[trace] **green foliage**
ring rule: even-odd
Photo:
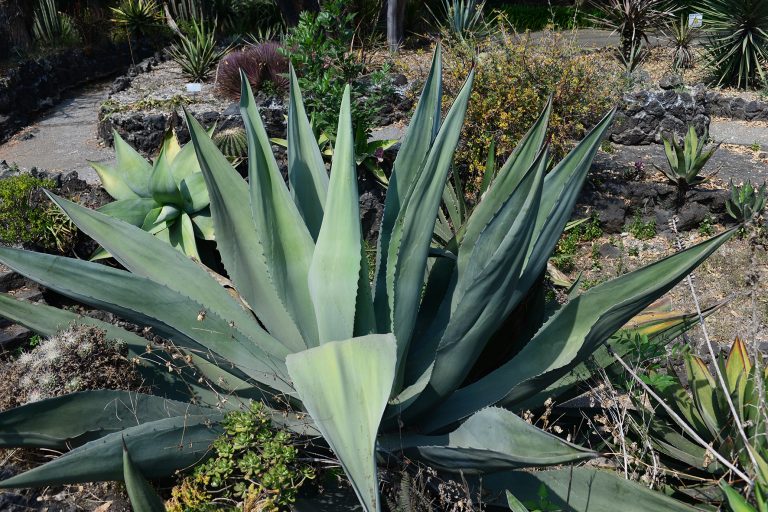
[[[68,252],[74,243],[76,231],[69,219],[61,215],[60,211],[42,196],[41,189],[51,189],[56,185],[52,180],[37,178],[26,173],[0,180],[0,242],[7,244],[21,244],[49,251]]]
[[[500,159],[506,158],[524,135],[530,119],[534,118],[551,96],[553,100],[553,111],[550,119],[548,137],[553,158],[559,159],[600,119],[600,113],[610,110],[618,96],[618,70],[606,69],[605,65],[586,55],[565,36],[553,33],[535,41],[529,39],[517,40],[514,34],[502,33],[476,58],[460,47],[452,47],[448,57],[449,68],[445,87],[450,91],[458,91],[469,69],[475,69],[476,78],[462,134],[462,142],[456,155],[456,162],[469,193],[477,191],[482,181],[489,147],[495,142],[495,156]]]
[[[722,389],[706,363],[695,355],[687,354],[684,360],[688,387],[684,387],[682,380],[675,375],[662,386],[657,387],[658,392],[679,416],[714,450],[735,463],[747,475],[764,485],[767,474],[768,441],[763,434],[766,428],[765,417],[761,412],[765,395],[768,370],[760,360],[752,361],[743,340],[736,338],[727,357],[720,356],[716,362],[723,376],[727,390]],[[699,445],[691,441],[666,414],[658,414],[650,423],[648,433],[655,449],[664,456],[663,461],[673,466],[681,462],[695,471],[690,475],[697,480],[701,477],[722,476],[730,472]],[[745,442],[736,425],[725,396],[726,391],[730,396],[749,443]],[[748,451],[753,455],[757,462],[757,468],[752,464]]]
[[[726,210],[731,217],[738,222],[743,223],[749,222],[762,213],[765,208],[766,202],[766,183],[763,183],[759,188],[752,185],[750,180],[744,183],[740,186],[734,184],[731,179],[730,186],[730,196],[726,203]]]
[[[662,135],[668,168],[657,168],[666,175],[669,181],[677,187],[678,191],[677,204],[682,204],[689,189],[702,183],[711,177],[700,174],[704,166],[719,147],[719,145],[714,146],[705,153],[704,149],[707,144],[707,137],[698,138],[694,126],[690,126],[682,144],[674,133],[670,139]]]
[[[35,469],[0,482],[1,489],[115,479],[123,476],[123,439],[137,470],[150,479],[164,477],[199,460],[228,424],[221,415],[251,397],[279,404],[287,393],[309,416],[269,410],[271,417],[290,428],[323,436],[342,466],[366,512],[380,508],[376,464],[379,456],[404,456],[442,470],[483,475],[483,487],[502,496],[504,488],[524,500],[543,483],[552,502],[583,512],[596,504],[604,510],[618,492],[627,497],[625,510],[689,510],[682,504],[605,471],[583,468],[528,471],[531,466],[562,465],[598,456],[596,452],[565,441],[526,422],[510,411],[540,405],[591,376],[586,360],[594,354],[598,367],[613,364],[601,344],[643,309],[664,294],[729,238],[729,232],[588,290],[546,316],[533,298],[543,296],[542,276],[613,117],[608,115],[562,160],[546,173],[549,156],[545,147],[549,104],[489,185],[483,197],[439,255],[431,251],[435,225],[471,93],[472,73],[444,120],[440,116],[442,63],[439,48],[419,103],[394,165],[381,224],[374,281],[370,284],[360,219],[350,88],[343,93],[331,174],[327,173],[293,76],[288,115],[288,186],[284,181],[247,81],[242,85],[241,110],[249,144],[249,174],[247,183],[227,161],[195,118],[186,115],[192,142],[207,188],[217,247],[228,277],[217,275],[136,226],[54,197],[76,224],[109,251],[126,270],[80,260],[0,248],[0,262],[46,286],[143,326],[150,326],[175,346],[173,355],[154,344],[146,355],[147,339],[93,318],[83,320],[120,336],[156,394],[87,392],[31,404],[0,414],[0,446],[75,448]],[[45,333],[77,316],[73,313],[0,295],[1,314]]]
[[[217,48],[214,30],[208,27],[205,21],[191,20],[188,35],[179,34],[180,41],[171,46],[169,53],[173,60],[180,65],[185,76],[196,82],[201,82],[207,79],[219,61],[227,52],[229,48]]]
[[[662,0],[608,0],[604,2],[592,0],[592,4],[598,13],[593,19],[596,25],[618,33],[620,37],[620,54],[626,62],[632,58],[632,53],[644,43],[649,43],[648,34],[654,30],[663,28],[674,16],[676,9],[673,3]]]
[[[123,30],[130,36],[148,36],[154,33],[162,25],[163,16],[159,5],[156,0],[121,0],[120,4],[116,7],[110,7],[112,14],[112,21],[115,25]]]
[[[714,220],[710,214],[707,214],[701,222],[698,228],[698,231],[701,236],[712,236],[714,233],[714,228],[713,224]]]
[[[602,231],[598,218],[594,215],[576,223],[568,230],[568,226],[558,242],[552,260],[555,265],[562,271],[567,272],[574,270],[574,263],[573,259],[580,243],[594,240],[602,236]]]
[[[599,11],[593,8],[581,8],[563,5],[538,5],[518,4],[500,6],[494,10],[496,16],[501,16],[518,31],[538,31],[550,28],[564,30],[570,30],[576,28],[587,28],[595,26],[593,18],[599,15]]]
[[[194,468],[191,474],[173,489],[169,512],[194,512],[228,505],[232,506],[242,502],[246,510],[278,511],[286,509],[294,502],[299,489],[306,480],[315,478],[314,469],[298,459],[297,441],[296,436],[273,425],[268,410],[261,403],[252,402],[249,407],[228,413],[222,423],[224,433],[212,443],[213,454],[210,459]]]
[[[753,497],[754,505],[749,502],[747,498],[743,496],[724,480],[720,480],[720,486],[725,496],[729,508],[731,512],[764,512],[768,511],[768,492],[765,485],[756,481]]]
[[[669,25],[669,34],[672,42],[673,52],[672,68],[675,70],[683,70],[692,68],[695,60],[695,54],[692,47],[695,39],[698,35],[699,30],[695,28],[690,27],[687,15],[684,14],[680,16],[679,21],[674,22]]]
[[[627,228],[628,232],[634,237],[639,240],[648,240],[656,236],[657,228],[655,218],[644,222],[642,216],[639,210],[636,210],[631,222],[630,223]]]
[[[62,12],[58,11],[55,0],[39,0],[36,8],[34,12],[33,25],[33,33],[36,40],[42,46],[53,48],[72,45],[76,44],[80,42],[80,36],[71,17]]]
[[[323,3],[321,13],[315,14],[306,11],[302,13],[298,25],[288,30],[284,43],[284,51],[299,75],[299,84],[304,94],[307,111],[313,119],[316,130],[327,134],[333,143],[336,135],[336,123],[345,85],[351,83],[352,111],[353,126],[358,131],[367,135],[373,126],[385,98],[391,93],[391,85],[388,80],[388,66],[373,70],[351,50],[354,40],[354,13],[349,11],[344,0],[330,0]]]
[[[482,13],[485,6],[485,0],[441,0],[440,8],[436,14],[426,5],[433,18],[433,21],[440,31],[448,37],[463,42],[469,42],[485,34],[488,30]]]
[[[120,137],[116,130],[113,134],[117,160],[115,168],[91,161],[91,165],[99,175],[103,187],[116,201],[105,205],[98,210],[103,213],[122,220],[138,227],[171,244],[174,248],[190,257],[201,259],[197,240],[213,240],[214,236],[210,213],[208,192],[192,145],[180,146],[174,132],[169,131],[166,135],[158,156],[153,163],[148,162]],[[90,259],[95,260],[111,256],[107,251],[100,249]]]
[[[764,69],[768,47],[768,3],[758,0],[702,0],[701,11],[704,17],[706,30],[709,37],[704,43],[707,54],[708,66],[713,76],[713,81],[718,85],[731,85],[739,88],[760,87],[765,83]]]

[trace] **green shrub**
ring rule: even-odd
[[[636,211],[631,222],[628,226],[628,232],[634,237],[639,240],[648,240],[657,235],[657,228],[655,218],[644,222],[640,212]]]
[[[187,477],[172,490],[172,499],[168,508],[170,512],[191,512],[218,510],[223,506],[234,506],[243,502],[243,510],[277,511],[286,509],[295,500],[298,490],[305,481],[315,477],[314,469],[297,459],[296,436],[273,426],[268,410],[261,402],[252,402],[249,408],[228,413],[222,423],[224,433],[213,442],[213,456],[205,462],[195,467],[191,476]]]
[[[611,71],[591,56],[585,55],[566,37],[554,33],[538,41],[525,40],[522,44],[515,42],[511,34],[502,34],[499,41],[486,48],[477,61],[475,83],[462,134],[462,143],[456,155],[456,162],[462,173],[462,180],[470,192],[479,187],[486,166],[488,149],[493,141],[497,158],[506,158],[525,133],[531,119],[543,108],[549,96],[553,96],[553,108],[548,135],[551,150],[555,159],[562,157],[573,145],[572,141],[580,138],[600,119],[600,113],[610,110],[618,96],[618,69]],[[474,58],[457,47],[448,55],[449,71],[446,80],[446,88],[449,94],[457,92]]]
[[[304,94],[307,112],[312,116],[314,129],[335,138],[337,118],[345,85],[349,83],[352,87],[352,113],[353,125],[357,131],[369,132],[381,108],[383,98],[392,91],[387,79],[387,67],[374,71],[351,51],[354,37],[354,14],[346,9],[344,0],[331,0],[324,3],[321,13],[302,12],[299,24],[288,31],[284,44],[284,51],[299,75],[299,84]]]
[[[20,244],[49,251],[68,252],[74,242],[75,228],[68,219],[43,196],[36,194],[42,188],[50,189],[55,186],[54,180],[37,178],[27,174],[21,174],[0,180],[0,241],[4,244]]]
[[[505,5],[494,9],[492,16],[502,16],[518,31],[539,31],[547,28],[562,29],[586,28],[595,26],[594,17],[599,16],[599,11],[593,8],[581,9],[569,6],[517,5]]]
[[[740,186],[734,184],[732,180],[730,182],[730,196],[726,203],[726,211],[732,218],[738,222],[743,223],[749,222],[762,213],[765,208],[766,202],[766,185],[765,181],[760,187],[754,186],[749,180]]]

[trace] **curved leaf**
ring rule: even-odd
[[[159,206],[153,199],[136,198],[130,199],[118,200],[104,205],[98,209],[99,212],[124,221],[141,228],[148,213],[153,209]]]
[[[360,501],[368,512],[380,511],[375,453],[376,438],[380,421],[387,402],[395,375],[396,359],[396,342],[391,334],[366,336],[343,341],[330,342],[305,351],[289,355],[285,361],[298,394],[323,436],[339,459]]]
[[[165,512],[165,506],[163,501],[146,480],[131,459],[127,447],[123,443],[123,477],[130,502],[134,512]]]

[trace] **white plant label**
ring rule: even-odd
[[[703,24],[703,13],[690,13],[688,17],[688,24],[690,28],[701,28]]]

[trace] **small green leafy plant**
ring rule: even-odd
[[[704,182],[715,174],[704,176],[700,174],[703,168],[718,148],[719,144],[705,151],[707,136],[699,138],[694,127],[690,125],[682,144],[674,133],[670,138],[662,136],[668,168],[657,168],[666,175],[669,181],[677,187],[678,193],[677,200],[679,205],[683,203],[688,190]]]
[[[295,435],[273,425],[267,408],[261,402],[251,402],[250,406],[228,413],[222,422],[223,434],[213,442],[213,456],[193,469],[192,475],[187,477],[172,490],[172,499],[168,508],[169,512],[193,512],[243,504],[244,510],[258,510],[267,512],[287,509],[295,500],[298,491],[304,482],[315,477],[314,469],[298,459],[297,439]]]
[[[189,22],[189,34],[179,34],[180,40],[171,46],[169,53],[173,60],[180,65],[184,74],[194,82],[203,82],[208,78],[219,61],[227,52],[229,48],[217,48],[214,30],[204,21],[193,20]]]
[[[656,236],[657,228],[655,219],[651,219],[647,221],[643,221],[642,215],[638,209],[634,215],[632,220],[628,226],[628,232],[634,237],[639,240],[648,240]]]
[[[214,240],[214,234],[209,205],[210,201],[204,179],[193,146],[189,144],[182,148],[172,130],[166,134],[158,157],[151,164],[137,152],[115,131],[113,135],[117,162],[115,167],[94,162],[90,165],[96,170],[106,191],[116,200],[101,207],[100,212],[138,227],[169,243],[176,249],[190,257],[201,259],[197,240]],[[92,256],[92,260],[110,257],[109,253],[101,248]]]
[[[701,222],[698,228],[698,231],[701,236],[712,236],[714,233],[714,227],[713,223],[714,221],[713,217],[708,213]]]
[[[49,251],[68,252],[74,243],[76,230],[69,219],[61,216],[61,212],[40,193],[42,189],[50,189],[56,185],[53,180],[34,177],[28,174],[19,174],[0,181],[0,242],[4,244],[20,244]]]
[[[762,213],[766,205],[766,182],[759,187],[755,187],[749,180],[739,186],[734,184],[731,179],[730,186],[731,194],[726,203],[726,210],[731,217],[738,222],[745,223],[750,221]]]

